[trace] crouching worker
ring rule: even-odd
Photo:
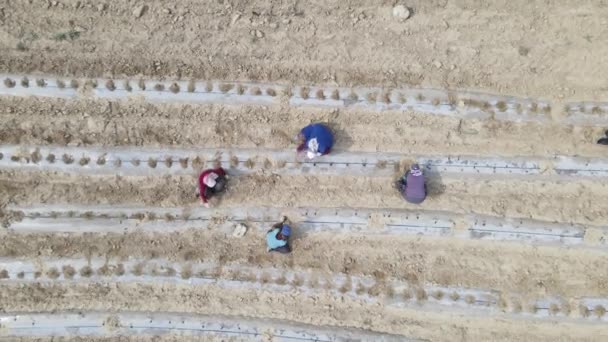
[[[286,254],[291,252],[291,248],[289,244],[289,238],[291,234],[291,227],[287,223],[288,220],[287,217],[283,217],[283,221],[272,226],[272,228],[268,231],[266,236],[267,250],[268,252],[272,252],[272,251],[281,253]]]
[[[225,189],[228,176],[223,168],[219,167],[215,169],[209,169],[202,172],[199,177],[199,189],[197,194],[200,198],[200,200],[206,208],[210,206],[209,199],[214,196],[224,191]]]
[[[305,153],[308,159],[313,159],[319,156],[328,154],[333,146],[334,140],[333,135],[329,127],[319,123],[315,123],[307,126],[302,129],[296,138],[299,145],[297,149],[298,154]]]
[[[418,164],[413,164],[410,168],[400,180],[398,186],[399,184],[399,189],[403,196],[407,201],[411,203],[418,204],[422,203],[425,199],[427,194],[427,189],[423,173]]]

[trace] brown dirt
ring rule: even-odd
[[[432,283],[448,286],[455,284],[461,286],[477,288],[490,288],[507,292],[511,291],[533,295],[557,295],[573,298],[581,296],[608,296],[608,275],[592,271],[602,266],[602,251],[572,249],[566,252],[556,247],[538,247],[514,244],[507,246],[480,241],[407,237],[391,237],[390,242],[383,237],[312,235],[296,240],[293,247],[299,252],[291,258],[279,259],[265,252],[262,234],[249,231],[245,239],[226,239],[223,233],[215,233],[211,226],[207,231],[191,230],[181,233],[150,233],[63,235],[33,234],[4,234],[0,256],[33,258],[37,256],[48,257],[106,257],[112,260],[123,260],[130,256],[142,258],[166,258],[177,261],[204,260],[236,263],[253,266],[258,265],[309,268],[323,271],[373,275],[379,269],[385,270],[386,275],[411,282]],[[356,251],[347,246],[357,245]]]
[[[266,106],[147,104],[136,98],[121,102],[0,97],[0,144],[71,145],[293,149],[292,138],[301,127],[313,121],[328,122],[337,134],[335,150],[404,153],[403,166],[412,162],[415,154],[548,157],[558,154],[606,158],[606,147],[594,144],[606,128],[569,125],[467,120],[409,112],[289,108],[284,91],[241,85],[256,80],[289,84],[287,92],[308,98],[339,98],[336,87],[379,86],[383,90],[361,96],[373,102],[406,101],[395,89],[406,86],[460,89],[551,99],[557,112],[571,99],[602,101],[608,98],[606,56],[608,52],[608,8],[601,0],[548,2],[455,0],[407,1],[414,14],[405,22],[390,15],[395,1],[347,0],[338,2],[252,1],[146,1],[147,11],[135,19],[133,1],[96,2],[89,0],[0,1],[0,68],[1,72],[36,74],[28,79],[14,78],[9,86],[47,86],[43,78],[62,81],[60,86],[115,89],[114,80],[100,84],[76,78],[83,76],[132,80],[119,86],[144,88],[143,79],[154,78],[149,88],[173,91],[235,91],[239,94],[279,96],[280,105]],[[452,292],[420,292],[423,283],[504,291],[500,307],[508,313],[536,310],[526,298],[510,297],[511,293],[527,294],[531,298],[561,297],[562,301],[550,311],[564,313],[580,297],[608,297],[604,250],[533,246],[524,244],[406,236],[392,237],[351,234],[311,234],[294,240],[294,252],[291,256],[267,255],[262,234],[251,229],[242,239],[230,239],[212,229],[174,233],[76,234],[18,234],[0,230],[0,257],[31,259],[50,257],[106,257],[115,264],[131,257],[161,257],[186,263],[208,260],[226,263],[312,269],[322,275],[337,272],[372,275],[378,280],[372,286],[350,281],[341,291],[404,298],[421,304],[413,310],[363,303],[328,292],[343,285],[320,279],[265,277],[266,283],[309,284],[322,292],[314,297],[296,290],[282,293],[210,286],[122,284],[115,283],[69,284],[64,281],[22,284],[18,277],[0,283],[0,300],[3,312],[80,310],[193,312],[283,319],[310,324],[354,327],[436,341],[593,341],[606,332],[605,326],[563,320],[557,314],[546,319],[518,319],[493,313],[486,316],[455,310],[439,311],[423,307],[429,297],[473,301],[474,297],[457,298]],[[245,164],[265,168],[264,172],[231,178],[229,190],[216,205],[227,207],[353,207],[443,210],[465,215],[473,213],[586,225],[596,243],[602,238],[608,212],[608,186],[602,181],[587,179],[556,180],[547,175],[529,178],[443,175],[429,182],[430,197],[420,206],[407,205],[393,189],[391,177],[275,175],[270,170],[286,162],[259,155]],[[187,176],[76,176],[50,172],[0,171],[0,209],[9,204],[56,204],[181,206],[186,209],[197,204],[193,190],[202,159],[193,157],[194,170]],[[143,265],[131,270],[123,267],[40,269],[36,275],[67,276],[142,272]],[[15,159],[91,165],[107,162],[66,155],[47,156],[36,153]],[[384,277],[408,280],[411,289],[391,289]],[[120,161],[148,165],[173,165],[174,159]],[[590,318],[606,314],[603,306],[584,310]],[[1,212],[0,220],[5,227],[18,215]],[[547,116],[552,109],[533,103],[531,110]],[[177,87],[176,79],[190,80],[186,90]],[[175,269],[157,269],[158,275],[172,275]],[[447,99],[425,98],[436,106]],[[507,103],[497,103],[496,111],[505,111]],[[253,278],[254,274],[237,273],[234,277]],[[193,80],[208,82],[197,90]],[[484,100],[469,104],[490,107]],[[458,100],[452,95],[446,100],[454,105]],[[187,269],[177,276],[192,277]],[[137,218],[153,219],[154,212]],[[216,90],[210,80],[221,82]]]
[[[126,74],[164,77],[277,80],[303,83],[378,84],[386,85],[405,84],[459,88],[481,88],[497,92],[573,98],[607,96],[602,80],[608,77],[601,63],[593,63],[606,54],[604,40],[608,32],[603,20],[608,14],[608,10],[599,0],[585,3],[566,1],[539,6],[524,0],[488,4],[465,1],[410,1],[406,4],[414,9],[414,15],[404,23],[391,16],[392,3],[355,0],[332,3],[318,3],[313,6],[290,2],[272,4],[268,1],[257,3],[202,3],[190,0],[171,5],[158,0],[146,2],[150,9],[139,19],[133,17],[133,4],[124,2],[111,3],[101,12],[94,3],[85,2],[77,9],[71,0],[52,7],[45,2],[11,2],[6,4],[2,19],[6,33],[1,40],[0,70],[13,72],[33,70],[76,75]],[[80,33],[75,40],[57,41],[54,36],[70,27]],[[262,39],[250,34],[255,30],[263,32]],[[228,36],[234,44],[223,44]]]
[[[108,145],[235,147],[293,148],[291,139],[301,127],[313,121],[328,122],[338,133],[335,149],[372,152],[376,151],[421,154],[473,154],[477,155],[532,156],[559,154],[575,154],[587,156],[605,156],[605,148],[594,143],[603,132],[602,127],[564,126],[555,124],[519,123],[488,120],[466,120],[408,112],[370,112],[358,110],[315,110],[311,115],[307,110],[281,107],[202,105],[181,105],[167,104],[155,106],[141,102],[133,101],[118,103],[85,100],[72,102],[57,99],[11,98],[0,98],[0,105],[6,108],[0,127],[0,142],[12,144]],[[370,125],[383,134],[369,134]],[[53,120],[39,120],[41,116],[52,115]]]
[[[337,207],[341,206],[379,208],[418,208],[449,211],[462,214],[474,213],[495,216],[504,216],[597,225],[603,225],[608,214],[608,210],[604,204],[608,193],[608,185],[589,180],[568,181],[540,179],[465,177],[456,176],[431,179],[428,185],[430,196],[421,206],[406,204],[393,186],[393,179],[384,177],[365,178],[353,176],[291,176],[269,175],[259,173],[233,178],[231,186],[219,200],[223,207],[264,206],[293,207],[301,206],[320,207]],[[1,203],[32,204],[48,202],[82,204],[111,203],[124,203],[169,206],[180,206],[197,205],[192,184],[196,184],[197,171],[190,176],[141,177],[109,176],[81,176],[57,175],[53,173],[0,171],[0,189],[5,195]],[[52,173],[54,181],[45,181]],[[37,191],[27,191],[35,185]]]

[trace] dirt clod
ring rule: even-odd
[[[175,82],[173,82],[169,88],[170,91],[175,94],[179,92],[180,90],[180,85]]]
[[[42,160],[42,156],[40,153],[39,149],[37,149],[31,153],[30,158],[32,162],[37,164],[38,163]]]
[[[324,100],[326,98],[324,92],[324,90],[322,89],[318,89],[316,93],[316,98],[320,100]]]
[[[88,165],[90,161],[90,158],[88,157],[82,157],[79,161],[79,165],[82,166]]]
[[[62,272],[64,276],[65,279],[72,279],[76,273],[76,271],[73,266],[65,265],[63,266],[62,267]]]
[[[47,277],[48,277],[51,279],[55,279],[59,278],[60,274],[60,273],[56,267],[51,267],[46,273]]]
[[[89,266],[83,266],[85,267],[81,268],[80,272],[79,272],[82,277],[87,277],[87,278],[92,276],[93,274],[93,269]]]
[[[113,91],[117,88],[116,87],[113,80],[110,79],[106,81],[105,86],[108,90]]]
[[[65,153],[62,157],[63,162],[66,164],[71,164],[75,161],[74,160],[73,156],[66,154]]]
[[[196,91],[196,84],[194,80],[190,80],[188,83],[187,88],[187,92],[192,93]]]
[[[6,78],[4,81],[4,83],[5,87],[10,88],[11,88],[15,87],[16,83],[15,81],[9,78]]]
[[[257,96],[262,95],[262,92],[260,88],[258,87],[254,87],[250,89],[252,90],[250,91],[252,95],[256,95]]]

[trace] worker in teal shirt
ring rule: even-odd
[[[267,248],[269,252],[273,251],[285,254],[292,252],[289,243],[289,238],[291,234],[291,227],[287,223],[287,217],[283,217],[283,221],[274,225],[273,225],[272,229],[268,231],[266,236]]]

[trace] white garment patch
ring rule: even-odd
[[[319,146],[318,142],[316,138],[313,138],[308,141],[308,149],[313,152],[318,152]]]

